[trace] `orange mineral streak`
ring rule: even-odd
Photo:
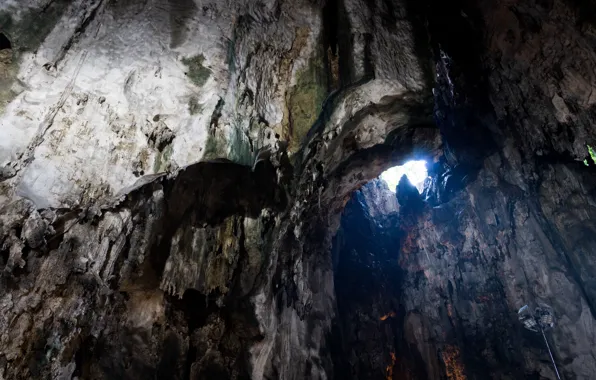
[[[381,318],[380,316],[380,320],[383,321],[387,320],[388,318],[392,318],[396,316],[396,313],[393,311],[391,311],[391,312],[387,314],[382,316]]]
[[[445,364],[446,374],[449,380],[465,380],[467,379],[464,373],[464,369],[460,361],[460,353],[458,348],[454,346],[446,346],[442,353],[442,358]]]
[[[391,357],[391,364],[386,366],[386,374],[387,372],[386,379],[389,380],[393,380],[393,369],[396,363],[396,357],[395,353],[392,352],[390,353]]]

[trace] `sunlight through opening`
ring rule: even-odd
[[[422,160],[407,161],[404,165],[393,167],[387,170],[380,175],[380,178],[385,181],[392,192],[395,192],[397,186],[402,176],[405,174],[411,184],[417,188],[420,194],[422,193],[424,186],[424,182],[428,175],[426,161]]]

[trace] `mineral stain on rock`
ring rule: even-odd
[[[170,47],[175,48],[184,43],[189,25],[193,18],[193,14],[198,11],[196,3],[192,0],[168,0],[171,38]]]
[[[167,170],[172,155],[173,149],[172,145],[168,144],[161,150],[157,152],[155,159],[153,167],[153,173],[159,173]]]
[[[288,97],[289,122],[290,132],[291,150],[296,150],[300,145],[322,110],[322,106],[327,94],[327,84],[326,71],[323,60],[317,56],[309,60],[305,68],[301,69],[296,75],[296,85],[291,88]]]
[[[196,96],[192,96],[189,100],[188,105],[189,111],[191,115],[196,115],[200,114],[204,110],[204,106],[200,103]]]
[[[14,53],[12,49],[12,45],[9,39],[4,33],[0,33],[0,107],[0,111],[2,111],[3,107],[11,100],[14,94],[12,94],[10,88],[14,77],[14,73],[16,70],[13,64],[14,60]]]
[[[5,106],[18,94],[12,86],[17,76],[19,67],[19,62],[24,52],[35,52],[49,33],[53,30],[72,0],[57,0],[49,2],[45,7],[36,7],[20,10],[17,17],[13,16],[17,14],[15,5],[0,10],[0,44],[4,44],[0,51],[0,116]]]
[[[186,74],[193,83],[199,87],[202,87],[207,81],[211,75],[211,71],[203,65],[205,58],[202,54],[196,56],[188,58],[183,58],[182,63],[187,66],[188,70]]]

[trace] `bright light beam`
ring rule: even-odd
[[[425,180],[428,176],[426,161],[423,160],[407,161],[404,165],[393,167],[383,172],[380,176],[387,184],[389,188],[392,192],[395,192],[397,184],[403,175],[405,174],[412,185],[416,187],[420,193],[422,193]]]

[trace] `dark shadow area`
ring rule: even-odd
[[[334,361],[335,379],[352,379],[411,378],[420,379],[427,378],[424,363],[417,352],[409,346],[405,338],[404,319],[401,295],[404,272],[400,265],[400,246],[407,235],[401,221],[419,212],[424,203],[417,189],[403,176],[395,193],[391,192],[383,180],[375,179],[353,194],[342,215],[341,226],[333,241],[334,277],[339,316],[334,323],[332,353]]]
[[[1,33],[0,34],[0,50],[12,49],[12,45],[10,41],[5,34]]]
[[[430,46],[435,71],[434,98],[434,119],[444,138],[447,161],[452,166],[466,164],[472,170],[477,170],[483,159],[496,149],[496,145],[487,129],[488,125],[494,124],[494,115],[488,95],[489,91],[487,70],[482,61],[486,49],[483,39],[483,20],[477,8],[469,2],[462,0],[451,2],[444,2],[437,0],[424,0],[422,1],[407,1],[408,14],[414,20],[418,46]]]
[[[158,287],[163,270],[170,253],[172,239],[182,225],[202,228],[218,225],[233,216],[247,216],[253,218],[258,217],[263,209],[282,211],[287,207],[287,196],[283,187],[277,183],[276,170],[269,159],[262,159],[252,167],[238,164],[225,160],[215,160],[193,164],[180,171],[175,178],[156,177],[137,187],[133,187],[123,204],[132,203],[142,194],[149,197],[158,188],[163,187],[163,199],[157,207],[159,212],[151,239],[149,258],[143,264],[142,277],[138,279],[139,283],[152,288]],[[192,242],[183,240],[179,243],[181,247],[190,246]]]
[[[276,182],[275,167],[267,160],[259,162],[254,168],[229,162],[201,162],[190,166],[180,172],[176,178],[166,185],[168,204],[167,221],[174,225],[178,224],[183,218],[192,216],[194,223],[214,225],[220,223],[231,215],[243,215],[255,217],[265,208],[283,210],[287,202],[285,194]]]

